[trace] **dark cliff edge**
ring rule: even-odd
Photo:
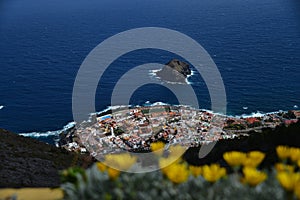
[[[60,183],[59,171],[72,166],[80,166],[86,168],[90,166],[95,160],[89,156],[67,151],[64,149],[55,147],[31,138],[23,137],[0,128],[0,188],[7,187],[58,187]],[[247,152],[253,150],[259,150],[265,152],[267,156],[261,166],[268,168],[278,161],[276,154],[276,146],[281,145],[300,147],[300,121],[287,127],[282,124],[274,129],[266,128],[259,132],[249,132],[249,136],[241,136],[234,139],[220,140],[209,154],[202,159],[198,159],[199,147],[189,148],[182,157],[189,163],[195,165],[201,165],[213,163],[219,163],[230,171],[230,169],[222,158],[223,153],[229,151],[243,151]]]
[[[186,79],[188,75],[191,75],[191,70],[188,64],[177,59],[172,59],[172,60],[165,64],[165,66],[159,71],[155,74],[163,80],[173,82],[186,83]]]
[[[287,127],[285,125],[281,125],[277,127],[273,130],[269,128],[262,129],[262,132],[249,132],[249,136],[242,136],[238,138],[226,140],[221,140],[217,142],[213,149],[205,158],[199,159],[198,155],[200,148],[198,147],[188,149],[183,156],[185,160],[194,165],[201,165],[213,163],[219,163],[223,166],[227,167],[230,169],[226,163],[223,159],[223,153],[230,151],[240,151],[247,152],[255,150],[258,150],[266,153],[266,158],[263,162],[261,166],[267,168],[271,167],[275,163],[279,161],[276,154],[276,147],[279,145],[285,145],[300,148],[300,121]]]
[[[59,171],[72,166],[77,166],[87,167],[91,164],[92,160],[89,156],[67,151],[31,138],[23,137],[3,129],[0,129],[0,187],[58,187],[60,184],[60,178]]]

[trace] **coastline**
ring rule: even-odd
[[[1,169],[2,175],[6,177],[8,172],[14,175],[0,180],[5,180],[0,187],[59,187],[59,176],[57,175],[59,170],[54,169],[53,173],[57,174],[49,178],[49,174],[48,170],[52,170],[52,168],[45,168],[45,163],[41,164],[43,167],[36,166],[44,159],[48,160],[49,155],[51,162],[58,163],[60,167],[63,161],[70,163],[61,168],[72,166],[75,157],[77,161],[78,156],[87,156],[72,152],[63,151],[63,150],[33,139],[19,136],[14,133],[10,133],[10,136],[15,139],[6,138],[5,134],[0,134],[0,138],[9,141],[7,142],[3,142],[4,146],[1,152],[3,157],[8,156],[12,161],[3,160],[9,162],[7,166],[4,161],[0,167],[0,168],[4,169],[8,168],[8,171],[2,170]],[[300,128],[300,121],[296,124],[291,124],[289,127],[283,126],[276,127],[275,130],[265,129],[262,133],[252,132],[249,137],[247,136],[242,136],[238,138],[224,140],[220,140],[215,146],[213,151],[203,158],[199,159],[198,154],[200,147],[194,147],[190,148],[184,153],[183,157],[188,163],[196,166],[200,165],[204,165],[217,162],[224,166],[224,164],[222,156],[224,152],[233,151],[241,151],[246,152],[256,150],[265,152],[268,158],[262,163],[262,167],[268,167],[273,165],[278,162],[278,158],[276,156],[276,146],[281,145],[286,145],[296,147],[300,147],[298,142],[300,138],[299,132]],[[12,142],[18,144],[13,146],[19,150],[13,149],[8,149],[6,145]],[[89,162],[91,164],[97,160],[92,160],[87,163],[87,159],[84,159],[80,162],[86,166]],[[21,153],[22,156],[10,156],[12,152]],[[58,161],[60,157],[67,156],[70,155],[72,159],[68,158],[61,158],[62,162]],[[38,170],[47,171],[40,174],[41,173],[36,174]],[[15,163],[19,163],[20,167],[15,168]],[[25,156],[23,151],[28,151]],[[41,151],[41,147],[46,149]],[[23,164],[20,163],[20,159],[22,160]],[[32,146],[36,146],[36,148],[32,148]],[[50,165],[53,167],[58,165]],[[31,170],[27,170],[29,166]],[[49,164],[47,160],[46,164]],[[8,179],[11,182],[7,182]]]
[[[151,143],[158,141],[163,141],[170,144],[179,144],[188,147],[196,147],[216,141],[231,139],[243,136],[249,136],[251,132],[261,132],[265,129],[271,128],[272,130],[279,126],[283,125],[288,126],[299,121],[300,117],[300,111],[278,111],[262,114],[262,113],[245,116],[231,116],[215,113],[210,110],[193,108],[187,105],[172,105],[159,102],[145,106],[141,106],[123,105],[110,107],[102,111],[91,114],[89,120],[85,121],[81,124],[79,124],[69,132],[60,135],[60,139],[65,141],[57,146],[63,147],[70,151],[75,151],[84,153],[89,152],[95,157],[104,154],[111,153],[115,153],[123,150],[137,152],[149,152]],[[157,113],[147,114],[148,110],[153,109],[171,109],[166,112],[164,110]],[[89,146],[97,145],[94,149]],[[113,132],[118,132],[116,136]]]
[[[213,162],[219,162],[221,158],[222,152],[230,150],[239,150],[260,149],[267,152],[271,155],[274,150],[274,146],[281,144],[296,146],[298,146],[297,142],[299,137],[297,133],[299,129],[300,121],[298,116],[297,121],[288,125],[281,123],[273,128],[263,128],[259,130],[249,130],[244,134],[240,134],[236,137],[231,137],[219,139],[213,151],[205,157],[200,159],[196,156],[199,151],[200,146],[189,146],[184,156],[187,162],[194,164],[205,164]],[[92,159],[88,163],[95,162],[95,158],[99,159],[99,155],[96,155],[86,149],[82,152],[81,148],[85,148],[85,146],[81,146],[80,142],[83,142],[74,138],[76,132],[75,123],[71,122],[69,126],[65,126],[61,131],[56,131],[56,133],[60,133],[59,138],[59,142],[65,142],[57,145],[58,149],[52,145],[48,145],[40,141],[24,137],[13,133],[9,134],[24,141],[27,144],[32,146],[37,143],[41,146],[37,148],[28,148],[26,155],[27,159],[23,158],[25,150],[19,150],[27,148],[23,145],[14,145],[14,147],[18,147],[18,151],[22,152],[22,156],[12,157],[11,165],[21,159],[26,163],[31,163],[31,161],[48,162],[40,160],[41,159],[48,158],[49,150],[46,149],[51,149],[51,157],[48,159],[56,163],[57,156],[62,156],[78,157],[74,155],[82,156],[82,159],[87,158]],[[53,186],[57,186],[59,183],[58,172],[56,168],[54,169],[51,168],[53,174],[55,173],[54,179],[50,181],[46,178],[47,176],[43,170],[43,175],[39,176],[34,180],[36,182],[18,182],[19,178],[16,178],[11,181],[11,185],[7,183],[1,183],[5,186]],[[99,118],[111,114],[111,109],[126,108],[129,106],[114,106],[90,115]],[[157,103],[148,105],[147,108],[155,106],[168,106],[170,105],[158,101]],[[5,152],[16,152],[10,149],[6,149],[4,145],[3,155],[6,156],[10,154]],[[67,163],[65,167],[71,166],[74,159],[66,159]],[[272,159],[267,161],[266,165],[277,161],[272,156]],[[289,113],[282,111],[276,111],[267,114]],[[209,110],[198,109],[206,113],[214,113]],[[80,163],[87,164],[86,161],[82,160]],[[9,142],[17,142],[18,140],[14,139]],[[29,166],[33,167],[36,165],[26,164]],[[45,148],[45,151],[40,151],[41,148]],[[29,172],[25,175],[31,177]],[[24,170],[21,167],[18,172]],[[15,173],[13,170],[8,173]],[[12,176],[17,177],[20,175],[14,175]],[[140,106],[135,108],[144,108]],[[6,141],[2,144],[8,144]],[[58,155],[53,157],[52,155],[56,154]],[[1,138],[5,137],[3,134]],[[19,180],[26,180],[23,178]],[[190,107],[185,105],[184,107]],[[90,130],[93,130],[92,126]],[[115,151],[116,154],[119,151]],[[41,152],[38,155],[37,152]],[[109,151],[105,153],[110,153]]]
[[[58,147],[59,146],[58,144],[60,137],[61,134],[68,132],[75,127],[76,123],[77,122],[71,121],[64,125],[62,129],[55,130],[51,130],[43,132],[36,131],[32,132],[27,132],[15,133],[22,136],[27,137],[38,139],[42,137],[47,137],[51,136],[54,138],[53,142],[48,144],[54,145]],[[199,108],[198,110],[202,110],[211,113],[220,115],[225,117],[242,118],[240,117],[246,118],[257,117],[261,117],[265,115],[271,114],[286,113],[290,111],[291,110],[280,110],[269,112],[263,112],[259,111],[237,115],[226,115],[219,113],[215,113],[212,111],[208,109],[203,109]],[[129,108],[133,106],[144,106],[148,103],[146,101],[145,104],[141,105],[120,105],[108,106],[104,109],[100,111],[94,113],[90,113],[90,116],[95,114],[99,116],[104,115],[102,114],[108,113],[115,109],[122,108]],[[191,107],[188,105],[180,105],[172,104],[161,102],[155,102],[147,105],[146,106],[167,105],[170,106],[184,106]]]

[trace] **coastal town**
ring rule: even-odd
[[[217,114],[207,110],[203,110],[181,105],[167,105],[156,104],[149,106],[140,106],[132,107],[122,106],[116,107],[105,113],[91,115],[90,119],[76,127],[72,137],[68,136],[68,142],[62,146],[71,151],[78,151],[82,153],[90,152],[93,157],[122,151],[139,152],[150,152],[151,143],[161,141],[167,144],[166,147],[170,145],[177,144],[187,147],[195,147],[215,141],[224,139],[228,139],[250,134],[251,131],[259,132],[265,128],[269,128],[273,129],[280,125],[289,125],[293,123],[297,123],[300,118],[300,111],[276,112],[247,117],[234,117]]]

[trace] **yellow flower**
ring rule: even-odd
[[[167,166],[168,166],[173,162],[167,158],[162,158],[160,159],[159,160],[159,166],[162,172],[162,173],[166,174],[165,173],[167,169],[166,170]]]
[[[181,161],[181,159],[179,158],[173,157],[169,157],[167,158],[160,158],[159,161],[159,166],[163,174],[166,174],[167,170],[168,172],[168,167],[173,164],[180,163]]]
[[[241,166],[246,159],[247,158],[245,153],[240,152],[236,151],[231,151],[233,152],[227,152],[223,154],[223,157],[226,162],[231,166],[234,167]]]
[[[176,184],[182,183],[186,181],[188,181],[187,180],[189,176],[189,172],[185,164],[183,164],[173,163],[172,165],[168,166],[166,172],[165,170],[165,174],[169,180]]]
[[[278,157],[282,160],[287,160],[285,159],[289,158],[290,154],[290,148],[286,146],[277,146],[276,150]]]
[[[290,150],[290,157],[293,162],[297,163],[300,159],[300,149],[299,148],[291,147]]]
[[[202,171],[202,167],[198,166],[194,166],[190,165],[189,168],[189,169],[191,173],[194,177],[199,177],[197,176],[201,175]]]
[[[294,169],[295,167],[291,165],[287,165],[282,163],[277,163],[276,165],[275,163],[275,168],[277,171],[278,172],[290,172],[290,173],[294,172]]]
[[[129,169],[132,165],[136,163],[137,158],[133,156],[132,156],[128,153],[123,153],[121,154],[109,154],[105,156],[105,161],[103,162],[107,165],[120,170],[125,170]]]
[[[179,145],[171,145],[169,148],[169,152],[170,152],[168,156],[169,157],[178,157],[178,158],[182,156],[186,150],[183,146]]]
[[[294,191],[295,196],[296,194],[297,199],[300,199],[300,181],[298,181],[295,186]]]
[[[102,172],[104,172],[107,168],[108,167],[101,162],[97,162],[97,168]]]
[[[203,166],[203,176],[207,181],[211,182],[215,182],[226,175],[226,169],[221,167],[217,164],[213,164],[209,166],[207,165]]]
[[[262,161],[265,157],[265,154],[263,152],[257,151],[250,151],[252,152],[248,152],[247,155],[249,157],[254,159],[258,159]]]
[[[295,163],[297,163],[300,159],[300,150],[299,148],[284,146],[278,146],[276,149],[278,157],[282,160],[287,160],[285,159],[291,158],[289,159]]]
[[[277,178],[279,182],[284,189],[288,191],[293,191],[296,185],[300,180],[300,174],[298,173],[282,172],[280,172],[277,174]]]
[[[101,162],[97,162],[97,168],[102,172],[107,171],[108,174],[111,180],[115,180],[120,174],[121,173],[120,170],[126,170],[130,168],[136,161],[137,158],[132,156],[131,155],[127,153],[122,153],[124,154],[109,154],[105,156],[105,159],[103,163]]]
[[[111,180],[114,180],[119,177],[120,173],[120,171],[113,168],[110,168],[110,166],[107,170],[109,176]]]
[[[162,155],[163,151],[163,149],[165,145],[163,142],[154,142],[156,143],[151,143],[151,144],[150,148],[151,146],[151,151],[157,155]]]
[[[244,177],[242,178],[242,182],[251,186],[255,186],[259,184],[264,181],[267,177],[266,173],[256,170],[256,168],[248,167],[244,167],[243,170]]]
[[[244,160],[243,165],[246,167],[251,167],[255,168],[262,162],[265,157],[265,154],[259,151],[252,151],[248,153],[247,154],[247,158]]]

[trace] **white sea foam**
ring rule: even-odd
[[[157,72],[161,71],[161,69],[158,69],[154,70],[149,70],[149,74],[151,77],[155,77],[157,79],[162,80],[160,81],[165,82],[169,84],[187,84],[191,85],[193,83],[189,81],[188,82],[188,78],[193,75],[194,75],[194,71],[192,69],[191,74],[192,75],[187,75],[187,78],[185,78],[185,83],[177,82],[175,82],[163,80],[158,76],[157,77]]]
[[[132,105],[116,105],[112,106],[107,107],[111,110],[113,110],[123,108],[129,107]]]
[[[58,130],[54,131],[38,132],[21,133],[18,134],[26,137],[40,138],[38,137],[40,137],[57,136],[64,131],[68,131],[67,130],[72,128],[74,127],[76,123],[75,122],[71,122],[69,123],[63,127],[63,129]]]
[[[93,113],[91,113],[91,115],[94,114],[98,114],[99,115],[112,109],[109,107],[107,107],[107,108],[101,111]]]
[[[39,132],[20,133],[18,134],[27,137],[33,137],[35,138],[53,136],[57,136],[61,133],[68,130],[69,129],[73,128],[76,124],[75,122],[71,122],[67,124],[62,128],[63,129],[53,131]],[[235,116],[230,115],[226,115],[218,113],[216,113],[210,110],[206,109],[199,109],[195,108],[198,110],[205,111],[213,114],[222,115],[220,116],[235,117],[237,118],[241,117],[245,118],[256,117],[262,117],[268,114],[277,114],[284,111],[281,110],[272,112],[264,113],[260,111],[254,112],[250,114],[235,115]],[[95,113],[97,114],[101,114],[110,110],[116,110],[114,109],[124,108],[132,106],[133,105],[117,105],[115,106],[110,106],[103,110]],[[161,102],[155,102],[150,105],[150,106],[167,105],[172,105],[167,103]],[[175,106],[179,106],[193,108],[192,106],[188,105],[173,105]],[[5,106],[0,106],[0,110],[1,109]]]
[[[109,106],[105,109],[95,113],[91,113],[91,115],[94,114],[100,115],[108,111],[112,110],[112,111],[117,109],[124,108],[128,108],[132,107],[133,105],[117,105],[113,106]],[[149,106],[167,105],[171,105],[163,102],[157,102],[151,103],[151,104],[150,103],[150,101],[146,101],[145,104],[149,104]],[[133,106],[135,107],[141,107],[141,105],[135,105]],[[143,104],[142,106],[144,106]]]
[[[262,117],[266,115],[266,113],[263,113],[259,111],[255,112],[254,112],[250,114],[243,114],[240,116],[246,118],[255,117]]]
[[[105,109],[98,112],[92,113],[91,112],[91,116],[93,114],[101,115],[101,114],[111,110],[116,110],[116,109],[129,107],[132,105],[115,105],[113,106],[109,106]]]
[[[228,117],[233,117],[237,118],[244,117],[242,118],[258,117],[262,117],[269,114],[277,114],[282,112],[286,112],[287,111],[279,110],[280,111],[267,112],[267,113],[260,111],[253,112],[249,114],[245,113],[240,115],[226,115],[223,113],[214,112],[214,111],[206,109],[200,108],[195,108],[196,110],[204,111],[209,113],[221,116]],[[149,105],[150,106],[169,105],[178,106],[189,108],[194,108],[193,106],[189,105],[177,104],[171,104],[163,102],[155,102]],[[97,113],[97,114],[100,113],[100,114],[105,112],[109,110],[113,110],[119,108],[130,107],[133,105],[119,105],[117,106],[110,106],[106,109]],[[135,105],[135,107],[140,107],[140,105]],[[148,101],[144,102],[146,103],[150,102]]]
[[[246,114],[246,113],[239,115],[225,115],[228,117],[239,118],[243,117],[242,118],[260,117],[261,117],[271,114],[269,115],[274,114],[276,114],[284,112],[288,112],[287,111],[279,110],[280,111],[266,112],[267,113],[259,111],[250,113],[251,114]]]
[[[189,77],[190,77],[194,75],[195,73],[195,71],[193,70],[191,70],[191,74],[186,76]]]
[[[165,105],[169,105],[169,104],[162,102],[154,102],[156,103],[152,103],[151,106]]]
[[[157,69],[155,70],[149,70],[149,75],[152,76],[159,78],[160,77],[157,77],[156,73],[159,71],[161,71],[161,69]]]
[[[20,133],[18,134],[26,137],[32,137],[36,138],[43,137],[54,136],[59,135],[60,131],[48,131],[46,132],[36,132],[24,133]]]

